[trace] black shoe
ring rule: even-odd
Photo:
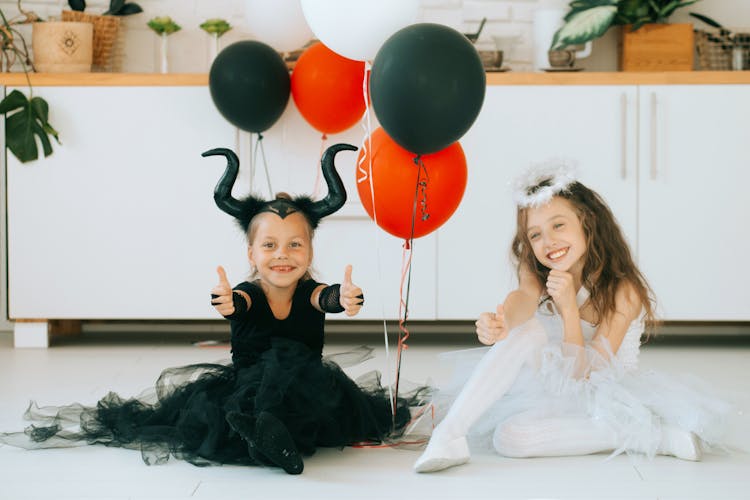
[[[236,431],[247,445],[248,455],[255,464],[265,466],[273,466],[274,464],[257,450],[254,441],[256,419],[248,415],[237,412],[230,412],[226,414],[226,419],[232,429]]]
[[[245,441],[249,441],[254,438],[256,419],[249,415],[234,411],[232,411],[227,413],[225,417],[231,428],[237,432]]]
[[[286,427],[280,420],[270,413],[266,412],[261,412],[257,419],[255,430],[255,439],[252,440],[256,451],[289,474],[301,474],[303,470],[304,466],[302,458],[297,450],[291,435]]]

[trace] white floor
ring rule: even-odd
[[[410,470],[418,451],[387,449],[323,450],[306,460],[304,474],[292,477],[273,469],[228,466],[200,468],[174,460],[162,466],[147,467],[135,451],[100,447],[55,450],[27,451],[0,445],[0,499],[47,498],[146,499],[349,498],[472,498],[601,499],[605,498],[660,499],[750,499],[750,455],[708,455],[698,464],[660,456],[651,462],[636,462],[622,455],[606,462],[603,455],[580,457],[518,460],[492,455],[475,455],[468,465],[436,474],[418,475]],[[159,339],[124,340],[121,334],[115,338],[95,336],[42,349],[13,350],[10,335],[0,334],[0,431],[19,430],[24,426],[21,416],[31,398],[42,404],[93,403],[109,389],[132,396],[151,384],[164,367],[203,361],[214,361],[228,357],[227,348],[195,348],[185,339],[157,334]],[[642,349],[642,366],[680,372],[691,372],[728,389],[749,395],[750,346],[662,346],[655,344]],[[413,336],[409,350],[403,356],[402,377],[423,382],[434,368],[437,353],[459,346],[421,342]],[[384,355],[381,347],[377,357],[352,371],[353,376],[367,369],[383,369]],[[330,353],[350,346],[337,343],[327,347]]]

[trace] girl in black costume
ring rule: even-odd
[[[33,423],[23,432],[0,434],[0,442],[26,448],[46,448],[97,444],[139,449],[146,464],[164,463],[172,455],[198,465],[225,463],[282,467],[289,475],[302,473],[304,455],[311,455],[317,447],[341,447],[360,442],[382,442],[400,436],[410,419],[409,405],[417,402],[417,396],[397,399],[394,411],[387,394],[377,381],[363,388],[347,377],[338,364],[322,356],[325,312],[344,312],[351,316],[357,314],[364,301],[361,290],[351,282],[351,266],[347,266],[343,284],[327,286],[310,279],[313,232],[321,218],[341,208],[347,197],[332,160],[338,151],[357,149],[347,144],[331,145],[323,157],[323,172],[330,191],[325,199],[315,202],[305,196],[292,199],[283,195],[267,202],[252,196],[242,200],[233,199],[230,193],[238,172],[238,159],[231,150],[223,149],[208,150],[203,156],[224,155],[229,162],[213,196],[219,208],[236,218],[248,238],[248,254],[255,280],[242,282],[232,289],[222,268],[218,267],[219,283],[212,291],[212,305],[231,322],[232,363],[224,364],[197,364],[164,370],[152,393],[126,400],[111,392],[92,407],[78,405],[40,408],[32,404],[24,416]]]

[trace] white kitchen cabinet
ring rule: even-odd
[[[750,239],[744,230],[750,206],[744,187],[749,184],[746,111],[750,102],[749,85],[542,85],[490,85],[479,119],[461,141],[467,156],[468,186],[457,212],[437,232],[415,241],[409,312],[412,320],[470,320],[495,307],[515,284],[515,271],[510,261],[510,245],[516,225],[510,182],[529,164],[556,158],[578,164],[582,181],[603,195],[619,220],[643,270],[655,290],[664,320],[749,321],[750,313],[742,288],[750,277],[741,260],[750,253]],[[37,87],[34,92],[50,101],[53,123],[61,132],[63,144],[47,159],[24,165],[6,154],[7,210],[8,302],[10,319],[144,319],[181,320],[217,318],[207,294],[216,281],[215,266],[224,265],[232,282],[243,280],[248,269],[244,238],[228,216],[216,209],[211,195],[225,165],[222,157],[203,159],[199,153],[214,147],[238,148],[243,163],[234,196],[253,190],[266,197],[270,191],[262,166],[250,169],[251,144],[216,112],[206,86],[152,87]],[[397,319],[403,243],[377,228],[363,211],[354,186],[356,153],[341,152],[336,161],[350,197],[344,209],[323,221],[316,235],[314,267],[321,282],[340,282],[346,263],[354,266],[353,280],[364,289],[368,302],[357,319]],[[263,135],[272,191],[314,194],[321,140],[291,104],[277,124]],[[325,145],[337,142],[361,143],[365,131],[358,127],[331,137]],[[17,332],[31,327],[27,323],[16,322]]]
[[[39,87],[34,92],[50,101],[52,122],[61,133],[63,144],[48,158],[24,165],[7,153],[8,249],[8,298],[10,319],[149,319],[170,320],[217,319],[217,315],[209,303],[209,291],[217,282],[216,265],[224,265],[232,283],[244,279],[248,269],[244,237],[229,216],[216,209],[212,191],[226,165],[223,157],[201,158],[202,152],[215,147],[239,148],[241,159],[251,157],[247,134],[239,134],[214,108],[206,86],[184,87]],[[354,279],[367,293],[367,306],[358,319],[397,318],[402,243],[379,232],[360,206],[354,186],[356,153],[342,151],[335,161],[349,191],[349,203],[339,212],[323,221],[316,236],[315,264],[320,280],[341,281],[346,263],[354,264]],[[305,123],[291,103],[279,122],[263,135],[272,191],[313,194],[321,149],[321,136]],[[413,319],[435,319],[435,238],[421,240],[415,251],[411,314]],[[260,164],[252,176],[247,162],[243,163],[234,196],[243,196],[253,183],[255,192],[268,197],[268,184]],[[364,132],[359,128],[331,137],[326,145],[336,142],[360,143]],[[325,196],[325,184],[317,195]]]
[[[638,251],[642,270],[649,280],[657,296],[660,312],[665,319],[703,321],[750,321],[750,306],[747,284],[750,280],[747,258],[750,253],[750,234],[747,230],[750,204],[747,187],[750,183],[750,85],[670,85],[640,87],[639,222]]]
[[[468,183],[465,195],[456,213],[438,232],[438,319],[474,319],[483,311],[493,311],[515,285],[515,269],[510,260],[510,247],[516,224],[516,213],[511,184],[517,175],[531,164],[558,159],[577,165],[582,181],[602,194],[609,203],[633,246],[637,236],[637,162],[635,145],[637,120],[637,88],[632,86],[490,86],[479,118],[461,141],[467,155]]]
[[[655,292],[660,318],[667,321],[750,321],[750,311],[744,286],[750,279],[750,272],[742,263],[750,251],[750,237],[745,230],[750,204],[745,188],[750,183],[748,127],[750,88],[746,85],[689,85],[633,86],[490,87],[480,118],[461,142],[467,151],[469,178],[466,196],[454,217],[438,233],[438,319],[469,319],[492,309],[516,283],[510,260],[510,244],[515,228],[515,211],[508,183],[529,163],[556,157],[577,162],[583,182],[602,194],[623,227],[637,261]]]

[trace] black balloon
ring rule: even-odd
[[[482,107],[486,86],[485,73],[477,51],[462,33],[443,25],[427,23],[409,25],[390,37],[379,50],[373,62],[370,84],[373,109],[381,125],[388,135],[404,148],[417,154],[427,154],[440,151],[459,139],[471,127]]]
[[[278,120],[286,107],[290,93],[290,79],[288,70],[280,55],[271,47],[263,43],[255,41],[240,41],[228,46],[219,53],[212,64],[209,75],[209,88],[214,103],[222,115],[232,124],[246,131],[259,133],[268,129]]]

